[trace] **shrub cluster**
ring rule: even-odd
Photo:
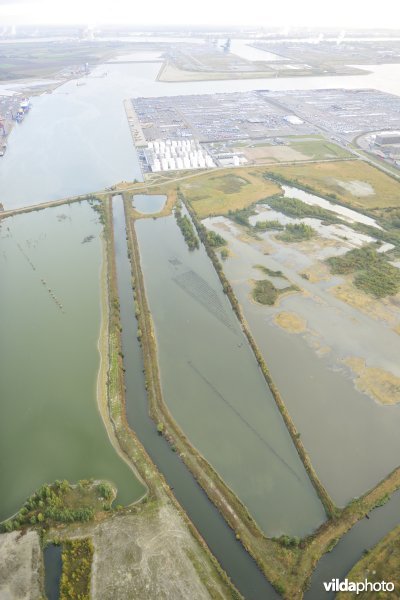
[[[311,239],[316,235],[316,231],[310,226],[304,223],[287,224],[284,231],[276,237],[282,241],[290,243],[302,241]]]
[[[63,543],[62,558],[62,571],[60,587],[60,600],[70,600],[75,598],[81,600],[89,600],[90,596],[90,583],[91,569],[94,551],[93,542],[88,538],[68,540]]]
[[[175,210],[175,215],[177,223],[181,231],[188,246],[189,250],[193,251],[194,250],[199,248],[199,241],[197,237],[193,226],[190,220],[187,215],[182,215],[181,209],[178,206]]]
[[[351,250],[342,256],[328,258],[327,262],[333,274],[349,274],[354,273],[354,285],[369,294],[377,298],[382,298],[387,296],[394,295],[400,291],[400,270],[390,264],[383,253],[378,253],[372,245],[369,245]]]

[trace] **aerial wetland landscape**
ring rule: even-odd
[[[400,57],[397,38],[350,41],[319,43],[236,34],[158,34],[106,31],[95,39],[79,40],[58,33],[32,38],[28,32],[25,41],[2,39],[9,66],[1,69],[0,102],[3,148],[0,160],[0,399],[0,600],[134,599],[198,600],[244,599],[400,598],[400,159]],[[353,594],[326,588],[325,582],[345,580],[394,581],[395,591]]]

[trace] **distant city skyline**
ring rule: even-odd
[[[273,5],[259,0],[247,0],[245,4],[231,2],[227,0],[203,0],[199,2],[188,2],[184,0],[170,0],[166,2],[158,0],[140,5],[140,10],[129,0],[114,0],[110,2],[99,2],[95,0],[69,0],[63,4],[49,0],[0,0],[0,25],[5,26],[62,24],[66,25],[81,24],[92,26],[100,26],[106,24],[141,25],[189,25],[193,24],[238,26],[281,27],[289,30],[293,27],[383,28],[400,29],[400,8],[398,0],[382,0],[378,6],[366,3],[362,0],[338,0],[330,4],[316,0],[304,0],[300,3],[295,0],[287,0]]]

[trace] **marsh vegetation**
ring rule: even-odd
[[[369,245],[351,250],[344,255],[327,259],[327,263],[330,269],[333,274],[347,275],[351,274],[355,275],[353,281],[354,285],[368,294],[378,298],[395,295],[400,291],[400,270],[389,263],[385,255],[376,251],[373,245]]]

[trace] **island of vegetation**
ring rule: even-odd
[[[283,294],[293,291],[297,291],[300,289],[296,286],[292,285],[280,289],[275,287],[273,283],[268,279],[261,280],[255,280],[252,292],[252,296],[254,300],[260,304],[267,305],[271,306],[275,304],[278,298]]]
[[[397,294],[400,290],[400,270],[389,263],[385,254],[377,252],[373,245],[368,245],[358,248],[348,251],[344,256],[332,257],[326,260],[333,274],[347,275],[351,274],[354,275],[353,282],[355,286],[376,298],[382,298]]]
[[[199,248],[199,241],[192,224],[188,216],[186,215],[182,215],[181,207],[177,206],[174,211],[176,220],[179,227],[187,244],[188,248],[192,251]]]
[[[334,212],[315,205],[308,204],[298,199],[284,196],[286,197],[275,197],[267,199],[266,202],[272,209],[293,218],[314,218],[329,223],[338,223],[343,221]]]
[[[68,600],[75,598],[82,600],[90,600],[90,581],[91,569],[94,551],[94,547],[90,538],[79,538],[65,541],[62,548],[62,571],[60,591],[60,600]]]
[[[279,240],[289,243],[292,243],[310,240],[316,235],[316,232],[311,226],[304,223],[290,223],[285,226],[285,231],[284,231],[276,236]]]

